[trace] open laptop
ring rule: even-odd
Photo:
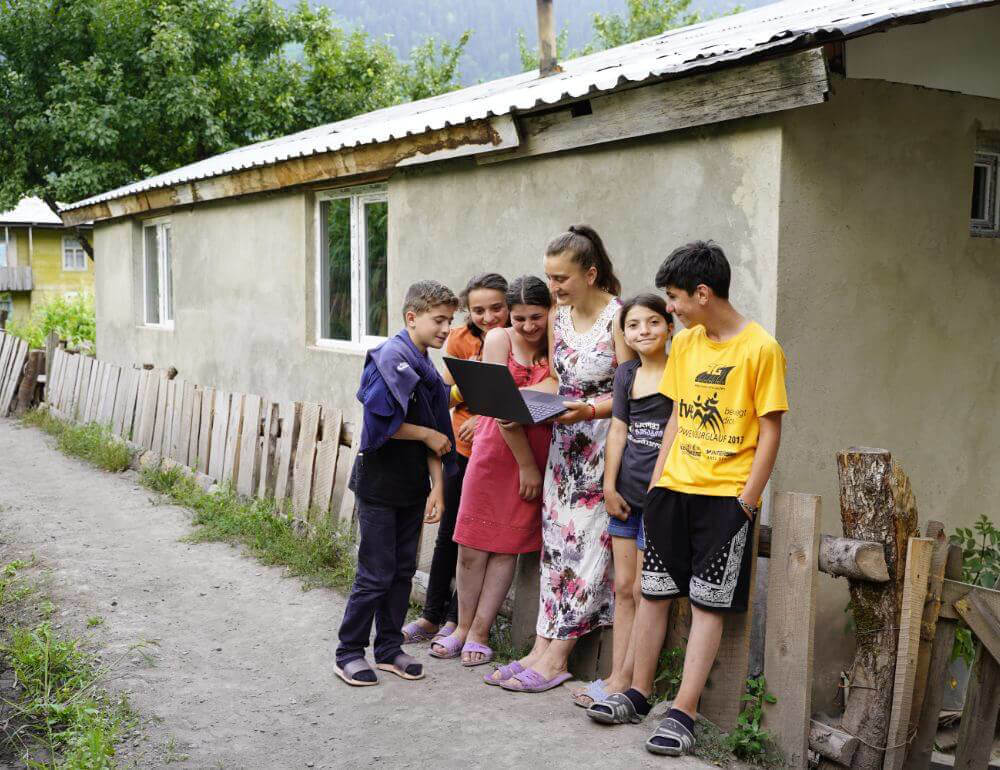
[[[541,423],[567,411],[564,405],[565,397],[539,391],[519,389],[506,365],[454,358],[445,356],[444,360],[462,395],[463,400],[473,413],[527,425]]]

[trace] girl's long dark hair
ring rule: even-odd
[[[490,272],[474,275],[459,295],[462,310],[468,311],[468,299],[471,292],[481,289],[495,290],[506,296],[508,289],[508,283],[502,275]],[[481,329],[469,318],[466,323],[468,330],[475,336],[481,338],[483,333]]]
[[[517,278],[512,281],[506,293],[506,300],[509,310],[516,305],[540,306],[549,309],[553,306],[550,292],[545,282],[536,276],[526,275]],[[545,340],[539,352],[535,357],[536,364],[548,357],[548,333],[546,320],[546,333]]]
[[[639,306],[643,307],[664,317],[668,324],[673,324],[674,320],[671,313],[667,309],[666,304],[664,299],[658,295],[653,293],[642,293],[631,297],[624,301],[620,310],[619,315],[620,327],[624,333],[626,325],[626,317],[629,311],[633,308]]]
[[[601,238],[593,228],[586,224],[570,225],[569,230],[550,241],[545,252],[545,256],[554,256],[565,253],[570,254],[574,262],[580,265],[584,271],[594,267],[597,271],[595,286],[615,296],[619,296],[621,292],[621,284],[614,272],[612,263]]]

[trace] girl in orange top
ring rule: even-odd
[[[472,450],[472,440],[478,417],[470,413],[464,403],[457,403],[452,418],[458,456],[458,473],[447,478],[445,489],[445,506],[439,525],[430,571],[424,608],[419,618],[403,627],[404,643],[426,641],[435,637],[450,635],[456,626],[458,617],[457,597],[450,587],[456,573],[458,549],[453,537],[464,476]],[[480,360],[486,333],[492,329],[506,327],[509,323],[509,312],[506,300],[507,281],[498,273],[486,273],[472,277],[459,297],[468,315],[466,324],[451,331],[444,347],[445,355],[466,359]],[[442,376],[449,385],[455,385],[446,369]]]

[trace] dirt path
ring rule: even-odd
[[[113,656],[146,639],[156,643],[147,648],[153,657],[127,654],[113,686],[130,691],[133,704],[147,717],[144,737],[128,749],[137,767],[246,768],[346,767],[377,764],[387,767],[593,767],[599,759],[612,767],[705,768],[699,760],[658,760],[641,747],[651,725],[601,729],[570,704],[566,686],[544,695],[518,695],[480,684],[483,668],[465,670],[454,661],[426,660],[428,678],[412,684],[385,675],[379,687],[350,690],[331,674],[332,653],[345,599],[329,590],[301,591],[300,584],[222,544],[190,545],[179,541],[190,529],[186,510],[159,502],[129,474],[111,476],[61,454],[41,432],[0,419],[0,540],[9,554],[35,553],[52,571],[52,591],[65,614],[56,620],[82,632],[87,618],[100,615],[106,622],[90,631]]]

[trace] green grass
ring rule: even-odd
[[[22,419],[23,424],[39,428],[50,435],[56,437],[59,449],[65,453],[85,460],[104,470],[111,472],[120,472],[129,467],[132,454],[127,445],[113,436],[107,427],[94,423],[78,425],[56,418],[48,410],[31,410]]]
[[[346,591],[353,581],[356,568],[353,538],[346,528],[319,525],[305,538],[293,530],[291,517],[278,514],[273,500],[245,499],[238,497],[231,489],[223,488],[211,494],[204,491],[178,468],[169,469],[145,468],[140,475],[141,482],[151,489],[166,495],[174,502],[194,510],[196,530],[185,539],[191,542],[219,541],[242,545],[264,564],[285,566],[290,574],[302,579],[304,590],[320,586]]]
[[[0,759],[17,758],[31,768],[56,768],[70,770],[101,770],[114,768],[115,746],[122,734],[134,724],[135,718],[126,697],[112,698],[100,687],[108,669],[101,667],[94,656],[82,648],[80,640],[57,633],[47,620],[38,620],[49,613],[50,600],[41,600],[30,606],[27,600],[34,592],[25,593],[6,590],[0,603],[0,667],[12,672],[16,685],[16,695],[0,704],[9,722],[0,741]],[[4,566],[3,573],[8,590],[16,582],[31,583],[19,575],[18,561]]]

